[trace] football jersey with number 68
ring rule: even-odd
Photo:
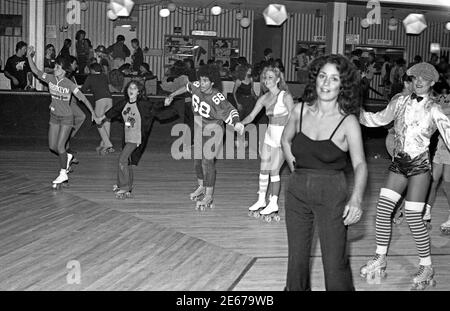
[[[238,112],[221,92],[213,88],[212,93],[208,94],[201,92],[200,87],[200,82],[196,81],[191,83],[191,82],[187,84],[187,89],[192,95],[192,107],[194,116],[202,116],[202,126],[204,127],[208,124],[213,123],[220,124],[222,121],[233,126],[240,121]]]

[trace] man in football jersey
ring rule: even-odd
[[[204,210],[207,207],[212,207],[214,186],[216,177],[215,160],[222,144],[223,136],[223,123],[230,125],[242,135],[244,127],[240,120],[238,112],[220,91],[222,87],[219,71],[217,67],[213,65],[206,65],[199,68],[197,75],[200,81],[189,82],[183,87],[171,93],[165,100],[165,106],[169,106],[174,97],[182,94],[188,92],[192,94],[192,108],[194,116],[194,133],[200,131],[202,140],[194,139],[194,144],[195,148],[202,147],[202,154],[201,159],[194,159],[196,173],[198,181],[198,187],[190,196],[191,200],[197,201],[196,209]],[[209,150],[212,152],[205,152],[204,148],[205,144],[210,138],[203,135],[203,131],[210,133],[214,132],[214,150]]]

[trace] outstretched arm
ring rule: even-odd
[[[431,111],[433,120],[443,139],[447,147],[450,148],[450,122],[449,118],[445,115],[441,107],[439,106],[434,106]]]
[[[182,94],[186,92],[187,92],[187,88],[188,87],[184,86],[182,87],[168,95],[169,96],[165,98],[164,104],[165,106],[169,106],[173,100],[174,97]]]
[[[264,106],[264,102],[265,96],[263,96],[259,98],[256,103],[255,106],[248,116],[241,122],[244,125],[246,125],[252,122],[254,119],[262,109]]]
[[[77,88],[76,88],[73,94],[81,101],[84,103],[90,112],[92,116],[92,120],[94,120],[97,122],[98,117],[95,113],[91,104],[84,94]]]
[[[28,63],[29,63],[31,71],[37,76],[40,77],[42,76],[43,72],[39,70],[33,60],[33,57],[35,53],[35,50],[33,46],[29,46],[27,52]]]
[[[366,110],[361,110],[359,118],[359,122],[363,125],[367,127],[378,127],[386,125],[393,121],[395,117],[395,111],[397,103],[404,97],[398,96],[394,96],[385,109],[381,111],[375,113],[364,111]]]

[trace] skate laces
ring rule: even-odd
[[[414,276],[417,278],[424,278],[426,277],[428,273],[427,273],[429,270],[429,275],[432,275],[433,273],[433,268],[431,266],[427,266],[421,265],[420,264],[419,269]]]
[[[374,265],[383,263],[384,255],[378,254],[376,254],[367,264],[368,267],[374,266]]]

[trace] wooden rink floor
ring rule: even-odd
[[[174,160],[169,152],[172,139],[168,127],[154,128],[145,154],[135,172],[134,198],[119,201],[111,191],[116,179],[118,152],[101,157],[94,152],[97,139],[74,140],[73,147],[80,162],[70,175],[70,187],[55,192],[51,188],[51,182],[58,174],[57,158],[48,151],[45,137],[31,138],[0,136],[0,260],[0,290],[167,290],[282,291],[285,285],[287,262],[287,241],[284,214],[284,192],[289,173],[286,167],[281,174],[282,188],[279,202],[281,221],[269,223],[248,216],[247,209],[257,199],[259,160],[218,160],[217,165],[217,177],[214,209],[203,212],[197,212],[187,196],[197,187],[192,160]],[[348,245],[355,286],[358,291],[400,291],[409,290],[412,277],[419,265],[415,244],[406,222],[398,226],[394,225],[388,259],[388,277],[379,284],[368,284],[359,277],[359,268],[373,255],[375,247],[375,209],[379,191],[385,180],[388,164],[381,139],[370,139],[365,143],[369,169],[369,181],[364,200],[362,221],[348,229]],[[439,225],[447,219],[449,207],[443,193],[440,189],[432,214],[431,249],[436,275],[437,286],[428,290],[450,291],[450,237],[441,235]],[[312,290],[325,290],[319,243],[316,238],[312,252]],[[81,270],[81,284],[68,284],[66,279],[71,267],[66,265],[73,260],[79,262]],[[116,147],[120,146],[119,141],[113,141]],[[377,152],[381,157],[373,158]]]

